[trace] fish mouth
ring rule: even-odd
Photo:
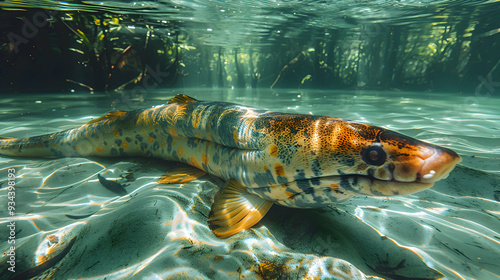
[[[370,182],[370,184],[382,183],[399,184],[403,185],[414,184],[432,184],[435,182],[423,182],[419,180],[411,181],[401,181],[394,179],[386,180],[377,178],[372,175],[362,175],[354,174],[352,175],[341,175],[338,177],[357,177],[358,179],[362,179]]]
[[[461,157],[455,152],[449,149],[440,147],[440,149],[436,149],[434,153],[429,157],[425,158],[423,163],[417,173],[417,181],[424,183],[433,183],[439,180],[447,178],[456,165],[461,161]]]
[[[346,174],[344,175],[330,176],[321,178],[321,180],[325,180],[325,182],[331,182],[338,183],[342,191],[351,196],[356,195],[379,196],[409,195],[429,188],[433,186],[435,182],[430,182],[414,181],[408,182],[393,180],[384,180],[378,179],[370,175],[360,175],[356,174],[350,175]]]
[[[279,204],[291,207],[307,208],[320,206],[337,202],[340,202],[355,196],[365,196],[386,197],[412,194],[432,187],[434,183],[428,183],[416,181],[412,182],[404,182],[393,180],[381,180],[369,175],[350,174],[336,175],[299,180],[288,183],[299,188],[293,195],[283,200],[276,200]]]

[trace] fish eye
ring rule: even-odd
[[[362,155],[362,159],[368,164],[372,165],[379,166],[385,163],[387,156],[380,143],[374,143],[368,147],[363,150],[361,154]]]

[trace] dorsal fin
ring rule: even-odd
[[[178,104],[187,103],[196,102],[197,100],[193,98],[183,94],[179,94],[177,95],[168,101],[168,104]]]
[[[90,124],[99,122],[103,120],[108,120],[113,121],[119,118],[124,116],[127,112],[128,111],[113,111],[115,112],[111,112],[102,117],[92,120],[87,123],[87,125]]]
[[[262,219],[272,206],[273,202],[265,200],[253,194],[248,193],[245,187],[232,178],[216,195],[209,216],[209,227],[216,236],[220,238],[225,238],[233,235],[250,228]]]

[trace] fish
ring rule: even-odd
[[[208,226],[217,237],[226,238],[248,229],[260,221],[274,204],[297,208],[316,208],[341,202],[355,196],[377,196],[382,197],[412,194],[430,188],[439,180],[446,178],[461,158],[457,153],[450,149],[415,139],[381,127],[325,116],[276,112],[232,103],[209,101],[201,101],[180,93],[165,104],[132,111],[115,111],[93,120],[79,127],[51,134],[18,139],[4,137],[0,139],[0,155],[34,157],[137,156],[154,157],[183,163],[223,179],[225,183],[215,195],[208,219]]]
[[[107,189],[121,196],[127,195],[128,193],[124,187],[120,183],[106,179],[101,174],[97,174],[97,177],[102,186],[103,186]]]

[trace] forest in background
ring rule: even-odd
[[[450,92],[463,91],[485,91],[500,79],[500,23],[495,9],[482,8],[460,11],[443,8],[432,21],[417,20],[403,24],[359,22],[355,19],[345,18],[352,28],[296,28],[297,24],[282,28],[282,32],[263,32],[253,41],[234,46],[207,44],[202,36],[187,32],[183,22],[154,19],[140,15],[35,9],[17,10],[0,10],[0,92],[5,93],[24,92],[28,93],[81,91],[102,92],[120,92],[134,89],[141,82],[145,91],[151,88],[196,87],[346,89],[385,89]]]

